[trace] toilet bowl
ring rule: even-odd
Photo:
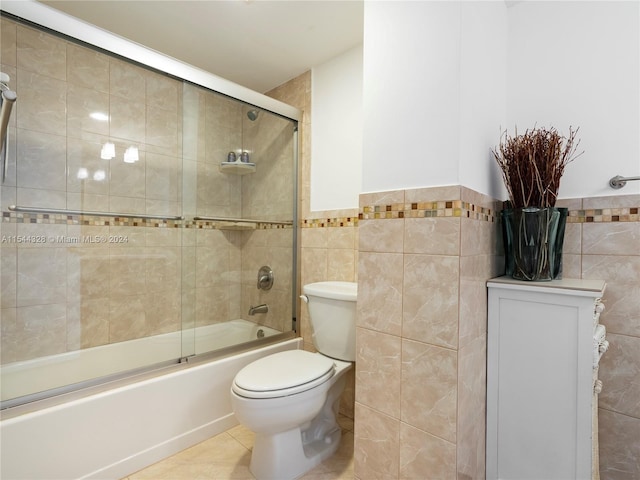
[[[235,377],[231,389],[231,401],[237,420],[256,434],[249,470],[259,479],[289,480],[299,477],[333,454],[339,446],[341,431],[336,418],[346,378],[345,374],[352,366],[355,359],[355,318],[356,284],[348,282],[321,282],[303,286],[303,300],[308,303],[314,343],[317,353],[300,350],[286,351],[267,356],[244,367]]]

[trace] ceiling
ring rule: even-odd
[[[362,42],[363,28],[363,0],[291,0],[287,1],[267,0],[208,0],[192,1],[150,0],[139,1],[125,0],[38,0],[43,4],[162,53],[259,92],[263,93],[346,51]]]

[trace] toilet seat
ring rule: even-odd
[[[231,389],[238,395],[249,398],[271,398],[282,397],[297,394],[311,389],[323,383],[333,376],[335,371],[335,362],[327,357],[302,350],[290,350],[267,356],[244,367],[236,376]]]

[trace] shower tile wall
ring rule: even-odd
[[[261,112],[256,121],[250,121],[246,114],[242,114],[243,126],[243,145],[251,154],[251,160],[257,164],[256,172],[242,177],[241,201],[243,218],[256,218],[269,221],[293,220],[293,193],[296,180],[295,171],[292,167],[293,139],[293,123],[276,116]],[[242,232],[242,283],[241,302],[243,306],[242,317],[282,331],[289,331],[292,327],[293,310],[292,295],[294,284],[291,258],[293,254],[293,228],[287,227],[262,229]],[[270,266],[274,274],[274,282],[270,291],[258,290],[256,286],[258,270],[263,266]],[[247,313],[250,305],[256,306],[264,303],[270,307],[268,313],[249,317]]]
[[[240,217],[242,213],[240,200],[232,197],[232,192],[240,192],[241,177],[221,173],[218,167],[230,150],[237,151],[242,146],[241,121],[242,107],[238,102],[223,96],[186,83],[183,90],[184,102],[184,149],[182,186],[183,196],[183,212],[186,217],[196,216]],[[240,232],[218,230],[214,228],[197,228],[202,225],[189,225],[183,231],[182,315],[183,326],[187,328],[221,322],[234,318],[240,318],[240,268],[242,244]]]
[[[290,221],[293,217],[292,122],[262,111],[256,121],[250,121],[246,114],[248,107],[224,96],[186,84],[184,91],[185,100],[184,183],[184,212],[188,215],[253,219],[273,221]],[[291,265],[293,229],[263,225],[254,230],[240,231],[201,228],[201,223],[193,233],[188,227],[182,240],[191,242],[184,247],[185,267],[183,302],[183,320],[195,319],[196,326],[241,318],[283,331],[291,330],[292,306],[291,297],[292,275]],[[246,149],[257,167],[255,173],[241,176],[220,172],[219,165],[231,150],[238,154]],[[275,281],[271,291],[257,290],[257,272],[263,264],[273,268]],[[268,303],[269,313],[248,316],[249,306]]]
[[[290,288],[291,229],[261,229],[249,232],[216,230],[203,222],[187,221],[193,215],[233,217],[247,216],[242,202],[260,219],[291,220],[291,196],[285,197],[283,185],[293,180],[283,173],[284,166],[291,167],[291,122],[265,113],[242,134],[248,121],[240,103],[27,26],[2,17],[0,68],[9,74],[18,99],[10,121],[9,175],[0,192],[3,215],[0,234],[7,240],[1,244],[2,363],[7,363],[233,319],[244,318],[283,330],[290,330],[291,309]],[[8,213],[10,204],[75,210],[186,216],[186,221],[150,221],[122,218]],[[245,182],[239,177],[220,173],[218,166],[229,150],[255,149],[259,172]],[[257,268],[271,263],[278,278],[273,290],[255,299]],[[246,316],[251,301],[268,302],[271,313],[260,318]],[[115,143],[116,157],[108,161],[100,158],[101,147],[107,140]],[[125,164],[122,154],[130,145],[138,148],[139,162]],[[10,237],[45,239],[40,243],[18,243]],[[88,242],[88,238],[111,238],[119,242]],[[104,112],[106,120],[90,118],[92,112]],[[266,147],[257,143],[271,137]],[[269,186],[256,183],[270,181]]]
[[[180,231],[160,222],[137,227],[131,222],[99,217],[80,223],[67,216],[26,214],[8,222],[7,206],[12,204],[51,208],[173,215],[181,213],[181,83],[164,76],[3,18],[1,70],[9,74],[18,97],[10,123],[9,175],[2,187],[2,274],[2,359],[4,363],[180,329]],[[101,146],[107,141],[115,143],[116,157],[111,160],[100,159]],[[138,147],[139,162],[123,163],[124,150],[130,146]],[[107,115],[106,119],[94,119],[88,115],[96,111]],[[29,243],[17,243],[13,237],[32,239]],[[120,239],[119,243],[108,243],[109,237]]]

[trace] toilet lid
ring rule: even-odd
[[[246,366],[236,375],[232,389],[239,395],[251,398],[272,398],[296,394],[310,389],[324,382],[334,374],[335,363],[327,357],[302,350],[291,350],[273,354],[253,362]]]

